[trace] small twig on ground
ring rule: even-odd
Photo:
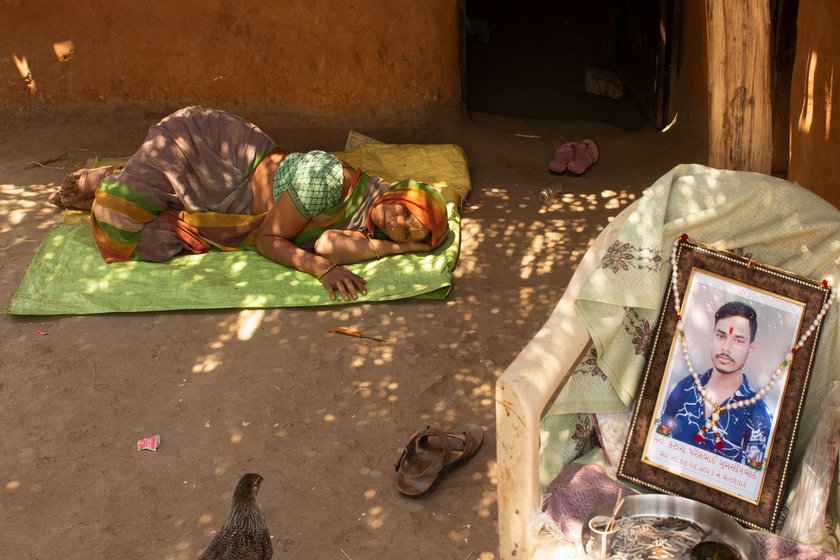
[[[42,161],[31,161],[23,164],[24,169],[39,167],[49,169],[54,169],[66,171],[70,171],[70,168],[66,167],[49,166],[48,164],[65,159],[70,152],[77,152],[79,151],[92,153],[95,157],[89,159],[87,163],[91,163],[101,156],[95,150],[83,148],[69,148],[68,150],[54,157],[48,158]],[[74,166],[76,170],[83,167],[77,164]]]
[[[66,171],[69,169],[65,167],[51,166],[43,164],[42,163],[33,161],[34,162],[27,162],[22,168],[27,169],[37,167],[48,169],[52,169]]]
[[[370,336],[361,334],[357,331],[351,329],[343,328],[329,328],[327,332],[345,335],[359,338],[368,339],[380,342],[387,342],[387,340],[377,337]]]
[[[468,560],[470,558],[474,551],[472,549],[469,554],[464,558],[464,560]]]
[[[65,158],[68,152],[63,152],[58,155],[50,158],[48,158],[43,161],[34,161],[28,162],[24,164],[24,168],[29,168],[39,166],[43,168],[66,170],[64,167],[57,167],[46,165],[54,162],[59,161]]]
[[[343,549],[340,549],[340,550],[345,557],[349,560],[353,560],[352,559]]]

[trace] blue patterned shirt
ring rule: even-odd
[[[764,462],[773,419],[772,415],[762,399],[754,404],[721,412],[717,427],[723,442],[723,448],[719,450],[715,447],[715,437],[712,429],[706,430],[702,441],[698,443],[695,438],[706,421],[704,400],[694,382],[692,376],[688,375],[679,382],[668,398],[660,423],[664,427],[670,427],[670,437],[743,464],[749,464],[747,459],[752,459],[758,463]],[[733,395],[721,404],[748,399],[756,394],[750,387],[746,375],[742,374],[743,382]],[[700,377],[701,386],[705,387],[710,379],[712,370],[710,369]]]

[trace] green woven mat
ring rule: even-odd
[[[87,213],[69,211],[63,222],[50,232],[35,256],[18,290],[11,300],[8,313],[16,315],[52,315],[158,311],[193,309],[248,308],[336,305],[347,304],[342,300],[331,301],[321,283],[311,276],[277,264],[252,251],[221,252],[215,250],[205,254],[178,256],[164,263],[135,261],[107,264],[103,262],[93,241],[87,221]],[[443,299],[448,294],[460,244],[460,218],[454,205],[450,205],[449,238],[432,253],[399,255],[347,266],[367,280],[367,294],[351,302],[380,301],[407,298]]]

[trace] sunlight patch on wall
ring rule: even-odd
[[[65,41],[54,43],[53,48],[55,54],[59,62],[67,62],[74,53],[75,49],[74,44],[72,40]]]
[[[805,81],[805,92],[802,109],[799,120],[798,127],[800,132],[809,133],[811,128],[813,117],[814,89],[814,81],[817,63],[817,52],[811,51],[808,61],[806,73],[808,78]]]
[[[31,94],[37,93],[37,87],[28,64],[28,62],[25,56],[19,57],[13,53],[13,57],[18,70],[25,83],[27,88]]]
[[[825,138],[826,142],[830,140],[831,121],[834,75],[834,68],[832,67],[829,78],[825,85]]]

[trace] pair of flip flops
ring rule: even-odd
[[[413,498],[425,497],[434,490],[446,474],[455,468],[464,464],[477,453],[483,442],[484,432],[479,425],[469,424],[448,430],[441,430],[428,426],[415,432],[410,438],[395,466],[397,472],[396,485],[397,489],[402,495]]]
[[[599,157],[599,151],[595,142],[590,139],[585,139],[581,141],[574,141],[565,143],[555,148],[551,160],[547,166],[552,173],[561,174],[567,171],[575,175],[581,175],[597,162]]]

